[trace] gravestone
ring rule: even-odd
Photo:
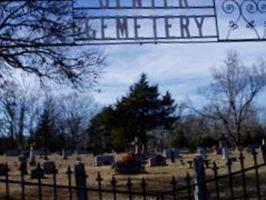
[[[221,148],[222,153],[222,157],[223,159],[227,159],[229,156],[228,143],[226,139],[227,138],[222,137],[219,142],[219,148]]]
[[[203,157],[203,158],[206,157],[206,150],[204,148],[200,147],[197,149],[197,155]]]
[[[165,157],[164,157],[160,155],[157,155],[153,157],[148,159],[148,164],[150,167],[157,166],[166,166],[166,161]]]
[[[20,154],[21,153],[20,150],[8,150],[4,152],[4,155],[8,157],[18,157]]]
[[[26,161],[22,161],[21,160],[19,169],[21,173],[21,175],[28,175],[27,164],[27,162]]]
[[[29,164],[31,166],[35,166],[36,165],[35,152],[33,148],[33,147],[32,145],[30,149]]]
[[[205,174],[204,163],[204,159],[200,156],[196,156],[194,159],[194,168],[196,177],[195,181],[196,185],[194,193],[195,200],[209,200],[209,194],[207,190],[207,185],[206,187],[205,179],[206,175]]]
[[[256,143],[252,143],[254,144],[250,144],[249,147],[249,152],[251,152],[251,153],[255,151],[258,152],[262,151],[261,150],[261,146],[263,145]]]
[[[5,176],[7,172],[6,165],[2,163],[0,163],[0,176]]]
[[[75,167],[75,179],[77,190],[76,189],[77,195],[77,200],[88,200],[87,189],[86,190],[87,186],[86,179],[87,178],[85,170],[85,167],[83,163],[81,162],[76,162]]]
[[[62,151],[62,156],[63,160],[67,160],[68,159],[68,155],[66,151],[65,150],[64,148]]]
[[[43,163],[43,168],[44,174],[51,174],[58,173],[58,170],[57,170],[54,162],[50,161],[47,161]]]
[[[138,155],[137,156],[132,153],[130,153],[122,157],[120,161],[116,162],[113,166],[116,172],[122,174],[137,174],[143,172],[145,169],[143,163],[143,159],[139,160],[142,157]],[[137,158],[138,157],[140,158]]]
[[[25,154],[20,154],[18,158],[20,162],[26,162],[27,160],[27,158]]]
[[[222,153],[223,159],[227,159],[229,156],[229,152],[228,147],[223,147],[222,149]]]
[[[115,159],[114,155],[98,155],[100,156],[96,156],[95,159],[95,166],[113,165],[115,163]]]
[[[132,144],[134,147],[134,154],[137,154],[135,155],[140,154],[141,154],[141,150],[140,145],[138,138],[139,137],[135,137],[133,143]]]
[[[170,149],[165,149],[163,155],[164,153],[164,157],[167,157],[165,158],[170,159],[174,157],[175,158],[180,158],[181,157],[180,154],[179,150],[174,148],[168,148]]]
[[[263,158],[264,163],[266,163],[266,145],[262,145],[261,147],[261,151]]]
[[[38,166],[36,169],[31,170],[31,179],[40,179],[44,178],[44,172],[43,168],[42,168]]]

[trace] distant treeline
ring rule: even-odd
[[[199,146],[210,147],[217,146],[219,138],[226,137],[231,146],[246,146],[252,143],[260,143],[266,134],[265,121],[265,109],[256,99],[263,91],[266,85],[266,74],[264,70],[265,66],[263,62],[246,67],[241,61],[236,52],[229,52],[223,66],[212,70],[212,79],[207,87],[199,88],[198,95],[200,100],[193,105],[190,101],[176,102],[168,91],[163,94],[159,92],[159,84],[150,84],[147,74],[142,74],[137,82],[131,85],[128,92],[113,104],[102,108],[95,102],[91,96],[82,94],[78,92],[45,96],[24,88],[11,81],[7,83],[5,87],[1,89],[0,108],[0,132],[2,136],[0,140],[0,151],[17,148],[25,149],[32,145],[37,149],[48,149],[52,151],[58,151],[64,148],[72,150],[77,149],[86,149],[95,154],[104,152],[129,150],[132,143],[135,139],[144,152],[151,148],[180,147],[186,147],[192,150]]]

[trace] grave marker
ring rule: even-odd
[[[8,150],[4,152],[4,155],[8,157],[18,157],[19,156],[21,152],[18,150]]]
[[[264,163],[266,163],[266,145],[262,145],[261,148],[261,150],[263,158]]]
[[[88,200],[87,189],[87,185],[86,181],[87,175],[86,177],[85,167],[83,163],[81,162],[76,162],[75,167],[75,178],[77,189],[77,200]]]
[[[172,157],[176,158],[180,158],[181,156],[180,155],[180,151],[178,149],[172,148],[168,148],[170,149],[165,149],[163,155],[164,153],[164,157],[168,158],[166,159],[171,159]]]
[[[222,155],[223,159],[227,159],[229,156],[228,143],[225,137],[222,137],[219,142],[219,148],[221,148]]]
[[[1,163],[0,164],[0,176],[5,176],[7,172],[7,169],[5,164]]]
[[[39,163],[37,167],[38,168],[31,170],[31,179],[40,179],[44,178],[44,170],[40,167]]]
[[[58,170],[56,168],[55,163],[51,161],[46,161],[48,162],[44,162],[43,165],[44,174],[51,174],[58,173]]]
[[[27,160],[27,158],[25,154],[20,154],[18,158],[20,162],[26,162]]]
[[[100,156],[96,156],[95,159],[95,166],[111,165],[113,165],[115,163],[115,159],[114,155],[98,155]]]
[[[67,152],[66,152],[64,148],[62,151],[62,156],[63,160],[67,160],[68,158]]]
[[[148,159],[148,163],[150,167],[157,166],[166,166],[166,161],[165,157],[164,157],[160,155],[157,155],[153,157]]]
[[[197,155],[202,157],[206,157],[206,150],[204,148],[200,147],[197,149]]]
[[[30,166],[35,166],[36,165],[35,152],[33,146],[31,146],[30,151],[29,162]]]
[[[209,195],[207,189],[207,187],[205,181],[205,177],[204,160],[201,156],[196,156],[194,159],[194,168],[196,177],[195,181],[197,185],[196,186],[194,193],[195,200],[209,200]]]

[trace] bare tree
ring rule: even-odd
[[[37,107],[39,95],[35,93],[31,93],[30,87],[23,88],[22,85],[18,85],[13,81],[7,81],[4,90],[0,90],[1,97],[0,100],[0,110],[1,112],[0,119],[3,125],[2,130],[7,134],[13,139],[17,139],[19,145],[23,145],[24,141],[24,135],[29,132],[33,125],[36,120],[36,117],[38,106]]]
[[[3,116],[2,117],[3,120],[6,128],[5,129],[6,131],[13,140],[16,136],[16,128],[15,124],[16,118],[15,120],[16,110],[16,97],[17,85],[13,82],[7,82],[9,83],[5,84],[5,90],[0,90],[1,92],[1,99],[0,97],[1,103],[1,112]]]
[[[20,69],[32,74],[37,75],[43,84],[50,80],[57,83],[64,84],[70,83],[75,86],[91,86],[99,74],[98,66],[102,64],[104,59],[103,54],[99,51],[86,48],[75,47],[74,42],[74,37],[82,34],[73,21],[73,5],[74,1],[70,0],[62,1],[50,1],[46,0],[42,1],[32,1],[22,0],[18,1],[0,1],[0,84],[3,85],[3,80],[7,76],[11,76],[10,69]]]
[[[98,107],[94,100],[91,96],[82,94],[78,94],[74,92],[74,93],[67,94],[61,97],[60,106],[62,123],[63,123],[65,133],[68,138],[69,138],[70,144],[68,144],[70,148],[77,148],[79,144],[84,138],[82,138],[85,132],[91,118],[95,113],[97,111]],[[88,141],[85,141],[85,145],[86,143]]]
[[[266,85],[266,75],[263,63],[249,67],[249,68],[243,65],[236,52],[229,52],[227,58],[223,67],[214,69],[212,75],[212,80],[209,86],[200,90],[200,94],[206,98],[208,103],[203,107],[202,111],[194,110],[208,118],[219,122],[225,129],[225,133],[236,145],[240,145],[241,141],[241,136],[245,131],[247,122],[251,119],[253,111],[255,107],[255,100],[259,93],[262,92]]]

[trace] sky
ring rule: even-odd
[[[96,92],[94,94],[96,100],[100,103],[104,105],[112,104],[123,95],[127,93],[129,86],[138,80],[141,73],[146,72],[151,83],[158,84],[161,92],[169,90],[176,100],[186,101],[188,98],[197,104],[199,97],[197,93],[197,88],[207,86],[211,78],[211,68],[216,67],[222,67],[228,51],[237,50],[243,62],[248,66],[252,66],[253,63],[265,58],[266,50],[266,42],[255,42],[251,43],[223,43],[201,44],[180,44],[138,45],[130,45],[108,46],[103,48],[107,57],[107,64],[97,86],[101,91],[100,93]]]
[[[170,91],[174,98],[178,101],[186,101],[189,99],[196,104],[200,105],[200,98],[197,92],[197,88],[207,86],[211,78],[211,67],[222,67],[228,51],[235,50],[239,53],[240,57],[245,65],[250,66],[261,59],[265,59],[266,49],[266,42],[259,42],[229,43],[187,44],[156,44],[134,45],[110,45],[102,46],[101,49],[105,53],[107,60],[104,72],[99,80],[97,87],[101,92],[94,92],[93,94],[97,102],[103,105],[112,104],[123,95],[127,93],[130,85],[137,81],[141,73],[147,73],[148,77],[151,83],[158,84],[161,92]],[[238,22],[238,11],[235,6],[235,12],[227,14],[223,13],[221,7],[221,1],[217,1],[219,5],[217,10],[218,18],[218,23],[220,30],[220,36],[223,40],[228,36],[229,24],[230,21]],[[256,26],[256,30],[260,37],[265,37],[265,24],[266,14],[258,11],[247,13],[248,4],[243,6],[243,13],[248,20],[253,20]],[[252,29],[246,27],[246,24],[242,17],[238,24],[238,29],[231,31],[230,39],[256,37],[256,32]],[[130,15],[136,14],[145,16],[154,15],[163,15],[163,11],[145,10],[138,10],[137,13],[130,13]],[[210,5],[212,0],[188,0],[189,4],[196,5]],[[173,15],[184,14],[196,14],[198,11],[190,10],[183,10],[181,11],[173,10],[169,12]],[[210,22],[205,24],[203,27],[204,32],[212,32],[215,24]],[[128,15],[124,12],[108,11],[108,15]],[[150,24],[141,24],[142,31],[146,33]],[[89,2],[99,2],[95,1],[80,0],[80,5],[83,6]],[[104,11],[97,11],[91,15],[107,15]],[[266,95],[262,94],[259,100],[262,104],[263,99]],[[128,4],[132,0],[122,0],[120,1]],[[204,14],[213,13],[213,11],[207,10]],[[148,5],[150,0],[142,0]],[[177,0],[168,0],[171,4]],[[163,0],[155,0],[159,4]],[[109,30],[112,25],[108,24]],[[97,3],[91,6],[97,6]],[[110,0],[111,3],[116,1]]]

